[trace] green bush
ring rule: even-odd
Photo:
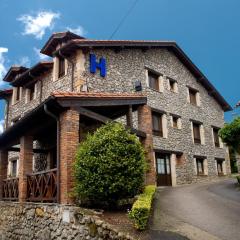
[[[134,222],[135,227],[139,230],[143,230],[146,229],[148,221],[151,211],[152,202],[156,188],[156,186],[152,185],[148,185],[150,186],[146,186],[144,192],[138,196],[138,198],[135,203],[134,203],[130,212],[129,213],[129,218],[133,220]]]
[[[129,133],[121,123],[109,123],[96,130],[94,134],[88,135],[85,141],[81,143],[77,151],[76,160],[74,166],[75,186],[74,190],[75,196],[81,200],[86,200],[95,205],[102,205],[108,207],[114,207],[120,199],[124,199],[131,198],[138,194],[143,187],[145,168],[145,157],[144,150],[138,138],[134,135]]]
[[[238,184],[240,184],[240,176],[235,177],[237,178]]]

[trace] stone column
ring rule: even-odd
[[[73,199],[68,195],[72,192],[73,182],[74,181],[72,168],[76,153],[79,142],[79,113],[76,111],[71,109],[64,112],[60,115],[60,204],[68,204],[73,203]]]
[[[8,151],[3,150],[1,151],[0,152],[0,200],[2,200],[3,194],[3,180],[7,178],[7,174],[8,162]]]
[[[19,169],[19,202],[26,202],[27,198],[27,178],[26,174],[32,173],[33,157],[33,137],[31,136],[24,136],[20,138],[20,150]]]
[[[146,175],[146,184],[148,185],[150,184],[155,185],[156,183],[156,173],[155,160],[153,148],[153,144],[152,127],[152,118],[151,109],[148,105],[143,105],[138,108],[138,126],[139,130],[144,131],[146,134],[146,138],[141,140],[146,152],[146,158],[148,161],[149,169]]]

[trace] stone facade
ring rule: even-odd
[[[113,239],[118,240],[132,240],[133,238],[127,234],[120,232],[110,225],[101,220],[93,211],[69,206],[45,204],[24,204],[0,202],[0,209],[1,213],[0,218],[0,240],[10,239],[15,240],[21,239],[28,240],[38,239],[39,240],[50,240],[48,239],[57,240],[63,239],[70,240],[102,240],[106,239],[109,240]]]
[[[80,85],[85,84],[90,92],[135,92],[134,84],[136,80],[142,81],[143,93],[147,95],[149,108],[150,107],[164,112],[165,131],[164,137],[151,136],[153,145],[149,146],[157,152],[166,151],[171,154],[172,178],[172,184],[175,185],[213,179],[218,176],[217,171],[216,159],[226,159],[224,162],[224,175],[230,174],[230,163],[228,159],[228,153],[225,146],[215,147],[212,132],[212,126],[220,128],[224,125],[224,112],[219,104],[207,91],[182,62],[178,59],[174,53],[165,48],[153,48],[143,51],[140,49],[123,49],[117,52],[109,48],[103,49],[93,49],[89,51],[78,50],[70,57],[74,64],[74,92],[80,91]],[[29,111],[37,106],[49,96],[52,91],[70,91],[71,87],[71,73],[72,69],[71,64],[67,64],[67,74],[59,79],[53,80],[53,70],[49,71],[41,76],[42,87],[39,80],[36,88],[35,99],[26,104],[26,90],[22,89],[21,100],[13,105],[10,105],[9,116],[9,126],[14,118],[25,115]],[[89,72],[89,53],[94,53],[98,58],[105,57],[107,64],[107,76],[104,78],[100,77],[99,73],[93,74]],[[162,74],[160,91],[154,90],[148,87],[147,80],[147,74],[149,70]],[[192,137],[191,120],[202,122],[202,129],[201,133],[204,138],[203,144],[194,144]],[[207,160],[205,166],[207,169],[207,175],[203,176],[197,176],[196,169],[195,156],[204,156]],[[198,90],[198,100],[201,106],[193,106],[188,101],[188,86]],[[181,117],[181,129],[176,129],[171,126],[171,117],[173,113]],[[169,88],[169,78],[177,82],[177,92],[172,92]],[[155,156],[151,156],[151,168],[156,170]],[[134,126],[137,127],[138,115],[134,113]],[[182,157],[176,156],[175,152],[182,152]],[[42,96],[40,100],[40,86],[42,89]]]

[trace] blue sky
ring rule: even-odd
[[[239,45],[240,39],[239,25],[240,21],[240,0],[234,0],[150,0],[139,0],[134,10],[121,27],[113,39],[140,39],[175,40],[193,61],[233,107],[240,99],[240,70],[239,63],[240,49]],[[70,29],[89,38],[102,39],[108,39],[123,16],[135,0],[124,0],[118,1],[106,0],[102,1],[98,0],[63,0],[59,1],[35,0],[16,1],[0,0],[1,13],[0,18],[0,88],[7,87],[1,80],[7,69],[14,64],[24,64],[29,67],[44,57],[36,53],[42,47],[52,32]],[[3,119],[3,102],[0,102],[0,120]],[[232,114],[228,113],[225,120],[231,120]]]

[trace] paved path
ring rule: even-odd
[[[240,240],[240,189],[235,186],[236,180],[234,179],[229,179],[218,182],[209,184],[195,184],[173,188],[166,188],[158,189],[154,205],[154,211],[151,228],[154,232],[167,230],[175,232],[186,236],[190,239],[202,240]],[[165,239],[156,237],[152,239]],[[168,239],[179,239],[174,237]]]

